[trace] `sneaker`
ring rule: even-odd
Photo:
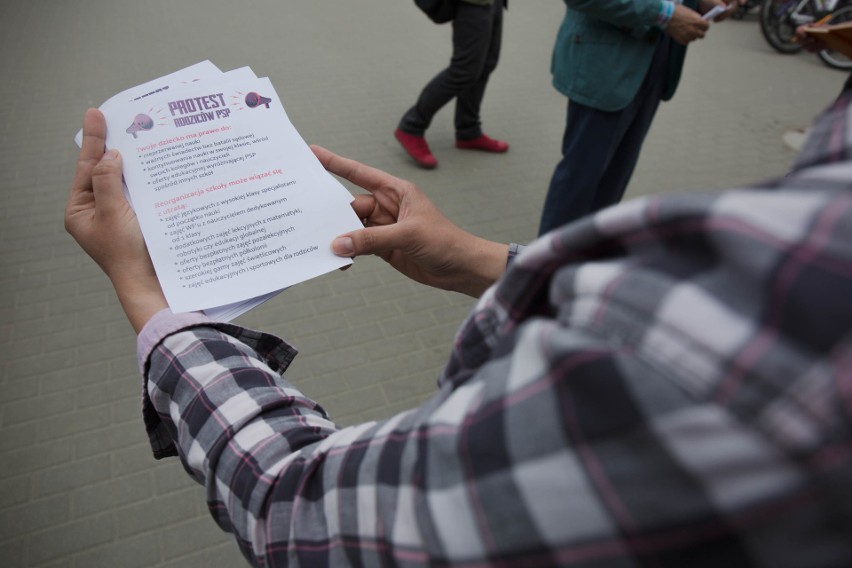
[[[394,133],[395,137],[410,156],[423,168],[432,169],[436,167],[438,163],[436,158],[431,152],[429,147],[424,137],[406,133],[397,128]]]
[[[509,145],[507,142],[493,139],[484,134],[483,134],[476,138],[468,140],[456,140],[455,147],[462,149],[473,149],[496,153],[504,153],[508,151]]]

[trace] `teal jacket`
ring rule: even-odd
[[[567,11],[558,34],[552,60],[553,83],[556,89],[574,101],[600,110],[613,111],[623,109],[634,98],[651,63],[658,34],[662,33],[655,25],[660,13],[660,0],[565,0]],[[670,54],[668,74],[663,99],[668,100],[673,96],[678,83],[686,50],[685,46],[673,42]],[[684,4],[694,9],[698,0],[686,0]]]

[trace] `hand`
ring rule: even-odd
[[[709,27],[709,23],[702,18],[699,13],[680,4],[677,4],[674,12],[664,31],[675,41],[681,44],[685,45],[697,39],[703,38],[706,32]]]
[[[827,48],[827,45],[822,41],[813,35],[807,34],[805,30],[811,26],[807,25],[803,25],[796,28],[794,38],[796,42],[802,45],[804,49],[810,52],[815,53]]]
[[[504,272],[509,246],[479,238],[464,231],[448,220],[415,185],[379,170],[340,156],[318,146],[311,146],[314,153],[327,170],[367,190],[369,194],[357,195],[352,205],[356,213],[364,222],[366,228],[341,235],[332,244],[332,251],[339,256],[352,257],[370,254],[378,255],[401,273],[421,283],[478,297]]]
[[[83,141],[65,213],[65,227],[83,249],[101,268],[111,280],[124,310],[134,328],[138,333],[152,315],[167,305],[147,251],[136,216],[123,195],[121,159],[117,151],[104,152],[106,128],[103,114],[91,108],[84,117]]]

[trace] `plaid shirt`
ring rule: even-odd
[[[794,171],[785,178],[751,188],[704,195],[657,197],[630,201],[545,236],[521,252],[464,322],[436,394],[426,404],[383,421],[338,429],[321,408],[280,377],[296,351],[275,337],[196,316],[157,314],[140,337],[139,347],[146,377],[145,419],[156,455],[178,454],[189,473],[206,486],[210,512],[222,528],[233,532],[246,558],[260,566],[675,566],[852,566],[852,227],[852,123],[845,98],[819,121]]]

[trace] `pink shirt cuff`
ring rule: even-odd
[[[166,308],[156,313],[145,325],[137,337],[137,358],[140,371],[143,375],[147,361],[151,353],[163,339],[169,335],[190,327],[212,323],[210,319],[200,312],[192,312],[176,314],[172,313],[170,309]]]

